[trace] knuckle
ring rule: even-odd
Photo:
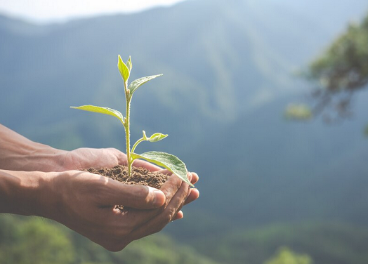
[[[108,148],[107,149],[107,150],[114,151],[119,151],[115,148],[112,147]]]
[[[171,222],[176,212],[177,211],[173,209],[175,208],[169,208],[163,217],[163,223],[165,223],[165,225],[170,222]]]
[[[171,177],[174,184],[178,186],[180,186],[182,184],[182,180],[177,176],[176,175],[172,175]]]
[[[172,207],[169,211],[169,215],[170,221],[172,220],[176,213],[176,210],[173,208]]]
[[[136,186],[135,194],[136,198],[144,200],[145,202],[149,202],[152,198],[150,197],[148,187],[144,186]]]
[[[172,219],[171,215],[167,215],[164,217],[164,221],[162,221],[166,224],[165,225],[169,223],[170,223],[171,219]]]

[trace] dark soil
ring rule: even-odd
[[[126,184],[137,184],[154,187],[155,188],[160,189],[163,184],[165,183],[169,176],[165,174],[157,172],[151,172],[148,170],[143,168],[139,168],[133,167],[132,175],[129,179],[128,174],[127,166],[118,165],[112,168],[90,168],[85,171],[92,173],[97,174],[108,177]]]
[[[160,189],[162,185],[166,182],[169,176],[165,174],[158,172],[150,172],[149,170],[142,168],[133,167],[132,175],[129,179],[128,174],[128,170],[127,166],[118,165],[112,168],[90,168],[85,171],[92,173],[97,174],[108,177],[126,184],[135,185],[140,184],[138,185],[150,186],[155,188]],[[123,205],[116,205],[116,208],[120,209],[121,211],[125,210]]]

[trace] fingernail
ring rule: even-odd
[[[156,206],[160,206],[164,204],[165,202],[165,196],[163,192],[157,189],[152,187],[147,187],[149,188],[149,192],[153,194],[153,205]]]

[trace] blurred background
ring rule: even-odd
[[[79,3],[2,0],[0,6],[0,123],[35,141],[68,150],[80,147],[112,147],[125,150],[124,130],[114,118],[72,110],[68,106],[91,104],[123,110],[125,106],[122,80],[116,66],[118,53],[126,60],[131,54],[133,65],[131,80],[144,76],[161,73],[165,75],[146,85],[137,92],[132,105],[132,140],[139,139],[142,131],[167,133],[170,137],[156,144],[142,144],[137,151],[160,150],[175,154],[186,162],[188,169],[199,174],[200,180],[196,186],[201,192],[200,200],[184,208],[185,218],[169,225],[163,232],[133,243],[120,253],[111,253],[57,223],[45,219],[0,215],[0,263],[37,263],[90,264],[141,263],[312,264],[368,264],[368,4],[366,0],[320,1],[298,0],[213,0],[151,1],[147,4],[142,1],[103,1],[103,5],[84,0]]]

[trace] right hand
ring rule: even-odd
[[[86,237],[98,244],[111,251],[117,251],[121,250],[132,241],[159,231],[171,221],[182,218],[181,206],[198,198],[199,194],[196,189],[190,189],[188,184],[181,181],[177,176],[170,176],[167,182],[159,190],[145,186],[135,185],[127,185],[99,175],[78,171],[67,171],[58,173],[50,182],[52,187],[44,197],[42,215],[57,221]],[[115,208],[115,205],[122,205],[129,209],[121,211]],[[189,174],[194,184],[198,179],[197,174]]]

